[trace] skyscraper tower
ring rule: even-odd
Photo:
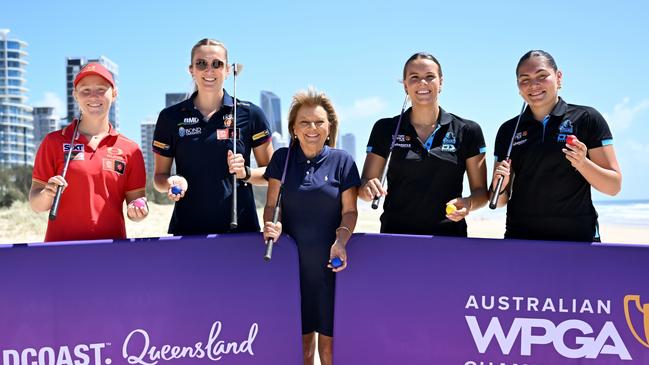
[[[152,145],[156,122],[155,120],[148,118],[145,121],[141,122],[141,147],[143,154],[147,176],[152,179],[154,170],[154,156],[152,150]]]
[[[0,29],[0,167],[6,167],[24,165],[32,165],[34,156],[33,125],[32,107],[28,106],[26,94],[28,90],[25,86],[26,81],[25,77],[27,63],[26,58],[27,54],[26,49],[27,43],[20,40],[8,38],[9,29]]]
[[[355,137],[352,133],[349,133],[342,135],[341,142],[341,149],[345,150],[346,151],[351,155],[354,160],[356,160],[356,146]]]
[[[101,56],[96,59],[76,58],[67,58],[66,67],[66,83],[67,105],[67,119],[68,125],[76,117],[80,115],[79,107],[74,98],[73,93],[74,87],[73,82],[75,77],[82,67],[91,62],[100,63],[110,71],[113,76],[117,88],[119,87],[118,72],[118,65],[105,56]],[[111,106],[109,113],[109,119],[114,128],[119,130],[119,114],[118,99],[116,99]]]
[[[43,107],[34,107],[33,112],[34,138],[35,150],[37,151],[40,144],[44,138],[47,134],[56,130],[59,129],[58,117],[54,113],[54,107],[45,106]]]
[[[277,95],[270,91],[261,91],[260,96],[261,101],[260,104],[263,111],[270,125],[271,129],[271,134],[276,132],[283,136],[281,117],[281,108],[280,99]]]

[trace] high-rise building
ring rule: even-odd
[[[27,43],[21,40],[8,38],[9,29],[0,29],[0,167],[6,167],[24,165],[32,165],[34,156],[33,125],[32,107],[26,104],[27,100],[25,84],[26,80],[25,76],[27,63],[26,58],[27,54],[26,49]]]
[[[260,96],[260,105],[270,125],[271,129],[271,134],[276,133],[283,135],[281,119],[281,106],[280,99],[277,95],[270,91],[261,91]]]
[[[346,151],[351,155],[354,160],[356,160],[356,146],[355,137],[352,133],[349,133],[342,135],[341,142],[341,149],[345,150]]]
[[[156,121],[149,118],[141,123],[141,147],[145,163],[146,172],[148,177],[153,177],[154,169],[154,158],[152,150],[152,144]]]
[[[45,106],[43,107],[34,107],[33,112],[34,138],[35,150],[38,150],[40,144],[44,138],[47,134],[56,130],[59,129],[59,125],[58,118],[54,113],[55,109],[54,107]]]
[[[83,66],[84,66],[88,63],[100,63],[112,74],[117,88],[119,87],[118,72],[118,65],[105,56],[101,56],[97,59],[75,58],[67,58],[66,67],[66,79],[67,101],[67,123],[69,124],[76,117],[80,116],[80,111],[73,94],[74,87],[73,83],[74,79]],[[109,113],[109,120],[115,129],[119,130],[119,112],[118,99],[116,99],[111,106]]]
[[[187,94],[185,93],[166,93],[165,96],[165,107],[168,107],[176,104],[187,99]]]

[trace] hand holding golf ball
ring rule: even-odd
[[[133,200],[128,204],[127,209],[127,214],[128,218],[134,221],[139,221],[145,218],[148,214],[148,205],[145,197],[141,197]]]
[[[168,198],[173,201],[177,201],[183,198],[188,188],[188,184],[187,180],[183,177],[179,175],[173,175],[168,178],[167,182],[169,185]]]
[[[447,219],[457,222],[462,220],[468,215],[471,208],[471,198],[456,198],[446,203],[445,211]]]
[[[347,265],[347,257],[346,253],[345,244],[344,244],[337,240],[331,247],[330,252],[330,258],[327,267],[334,272],[339,272],[345,269]]]
[[[586,145],[580,141],[579,141],[577,137],[573,135],[568,135],[566,138],[566,144],[562,151],[565,155],[567,159],[575,169],[577,169],[582,166],[586,159],[588,149]]]

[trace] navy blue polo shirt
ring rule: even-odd
[[[222,107],[208,120],[204,120],[202,115],[194,106],[195,92],[189,99],[167,108],[160,112],[156,126],[152,146],[154,152],[166,157],[174,158],[177,174],[187,179],[189,187],[183,198],[176,202],[169,227],[169,233],[176,235],[192,235],[230,232],[232,193],[232,175],[228,172],[227,151],[233,149],[233,98],[224,90]],[[269,125],[261,109],[252,103],[237,100],[237,152],[244,156],[246,166],[250,166],[251,149],[266,143],[270,138]],[[237,232],[260,231],[251,184],[239,183],[237,188],[238,222]]]
[[[592,202],[590,185],[586,180],[569,162],[562,151],[565,147],[567,135],[574,135],[590,149],[612,144],[612,135],[606,122],[600,113],[590,107],[568,104],[561,97],[553,110],[543,121],[535,120],[529,106],[523,113],[514,140],[511,156],[513,177],[511,198],[507,205],[507,220],[505,237],[513,238],[549,240],[585,241],[599,240],[597,229],[597,214]],[[495,143],[495,154],[497,162],[504,159],[513,134],[518,115],[503,124],[498,131]]]
[[[445,207],[449,200],[462,196],[463,180],[466,169],[466,160],[486,151],[484,137],[480,127],[477,123],[446,112],[441,107],[436,129],[427,141],[420,141],[416,131],[410,121],[411,107],[404,114],[396,139],[387,175],[388,194],[385,198],[384,211],[381,217],[381,233],[390,233],[432,235],[467,236],[467,228],[465,220],[454,222],[446,218]],[[375,123],[367,145],[367,152],[376,154],[387,159],[393,135],[399,119],[398,115],[392,118],[381,119]]]
[[[315,331],[329,336],[333,336],[334,273],[326,267],[329,259],[330,249],[336,238],[336,228],[341,225],[342,195],[344,191],[360,185],[360,177],[354,160],[347,152],[325,146],[317,156],[311,159],[306,157],[296,142],[291,148],[281,203],[281,220],[284,232],[291,236],[297,243],[300,263],[300,273],[302,313],[302,328],[303,334]],[[265,177],[280,180],[287,156],[288,148],[282,148],[275,152],[265,172]]]

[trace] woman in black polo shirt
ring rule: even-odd
[[[446,112],[439,105],[438,96],[442,89],[442,69],[436,58],[426,53],[416,53],[408,59],[404,66],[403,75],[404,88],[413,106],[405,111],[398,130],[389,166],[385,167],[391,144],[400,116],[382,119],[375,123],[367,147],[367,153],[362,175],[363,184],[359,190],[359,198],[369,201],[379,196],[385,196],[384,211],[381,217],[381,233],[394,233],[429,235],[467,236],[467,227],[464,219],[470,212],[485,205],[487,201],[487,193],[484,137],[479,124]],[[462,198],[464,172],[467,172],[471,194]],[[380,179],[384,168],[388,168],[387,175],[388,189],[382,186]],[[450,204],[457,209],[453,212],[446,209]]]
[[[621,190],[621,173],[612,143],[612,136],[608,126],[601,114],[591,107],[568,104],[557,95],[562,83],[562,74],[552,56],[545,51],[536,50],[525,53],[519,61],[516,70],[519,93],[528,105],[521,116],[518,128],[514,131],[518,116],[504,123],[499,129],[495,144],[496,162],[492,184],[494,190],[499,175],[504,177],[503,186],[498,199],[498,206],[508,205],[505,238],[582,241],[600,241],[596,212],[591,199],[591,186],[608,195],[615,195]],[[509,161],[503,161],[513,135],[514,141]]]
[[[268,123],[261,109],[252,103],[236,100],[223,89],[224,81],[231,71],[227,56],[227,51],[223,43],[209,39],[202,39],[191,49],[191,63],[189,67],[196,89],[190,98],[161,111],[156,125],[152,147],[155,154],[154,184],[157,190],[168,194],[170,200],[176,201],[168,232],[177,235],[194,235],[215,233],[260,231],[252,189],[248,183],[266,185],[263,173],[273,153]],[[233,189],[232,173],[238,178],[237,198],[238,226],[235,230],[230,229]],[[235,101],[237,106],[237,154],[233,154],[233,109]],[[250,169],[250,155],[252,151],[259,168]],[[173,161],[176,167],[176,174],[171,174]]]

